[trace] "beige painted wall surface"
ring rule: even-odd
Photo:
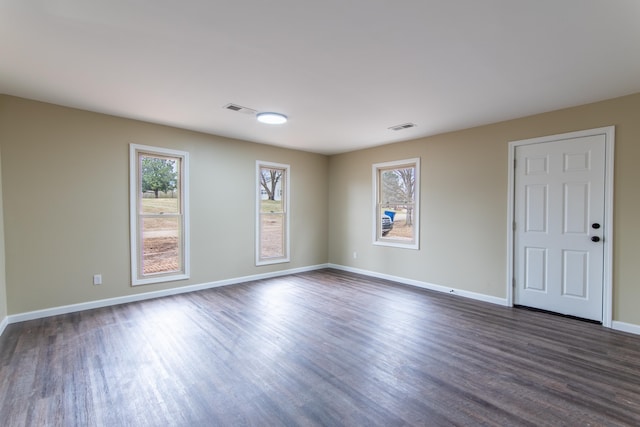
[[[638,189],[640,182],[640,93],[630,96],[471,129],[334,156],[330,158],[330,215],[329,262],[337,264],[465,290],[506,299],[506,236],[508,168],[508,142],[517,140],[614,125],[616,129],[615,155],[614,224],[614,320],[640,325],[640,264],[637,260],[640,241],[640,193]],[[421,249],[417,250],[372,246],[372,163],[420,157],[422,162],[421,191]],[[358,251],[358,258],[353,260],[352,251]]]
[[[525,118],[326,158],[322,156],[217,137],[0,95],[0,140],[5,236],[7,313],[11,314],[310,265],[329,262],[504,298],[506,283],[507,141],[612,125],[616,126],[614,242],[614,320],[640,325],[640,293],[637,249],[640,243],[640,202],[637,187],[640,182],[640,120],[640,94]],[[185,150],[191,152],[191,196],[192,280],[131,288],[129,267],[128,146],[130,142]],[[422,158],[421,250],[415,251],[371,245],[372,219],[371,164],[413,157]],[[292,182],[292,263],[282,265],[254,267],[254,180],[256,159],[291,164]],[[90,285],[93,273],[103,273],[104,285]],[[3,290],[0,281],[0,316],[2,312]]]
[[[327,224],[328,160],[325,156],[229,139],[5,96],[0,98],[5,106],[0,115],[0,132],[6,239],[6,270],[8,313],[12,314],[127,295],[327,263]],[[133,143],[184,150],[190,152],[191,280],[131,287],[130,282],[128,175],[129,143]],[[254,266],[255,190],[255,160],[291,164],[291,263],[258,267]],[[103,285],[92,286],[92,277],[96,273],[103,274]]]
[[[2,178],[1,166],[0,169],[0,323],[6,318],[8,313],[7,310],[6,283],[5,254],[4,222],[3,218],[2,189]],[[4,98],[0,95],[0,117],[2,116],[4,109]],[[2,138],[0,133],[0,158],[1,156]],[[1,157],[0,159],[0,166],[1,164]]]

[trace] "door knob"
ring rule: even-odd
[[[591,241],[595,242],[599,242],[601,240],[600,237],[596,236],[592,236],[591,239]]]
[[[600,228],[600,224],[598,223],[593,223],[592,226],[593,229],[598,229]]]

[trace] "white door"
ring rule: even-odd
[[[598,321],[603,321],[603,273],[604,259],[603,240],[606,236],[605,223],[605,171],[606,135],[600,134],[517,146],[515,150],[514,263],[514,304],[527,306]]]

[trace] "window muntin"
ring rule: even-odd
[[[257,161],[256,166],[257,189],[256,212],[256,265],[261,265],[288,262],[289,258],[289,165]]]
[[[379,245],[401,247],[415,249],[419,249],[419,184],[420,158],[374,164],[373,169],[374,204],[374,220],[373,243]]]
[[[131,216],[131,250],[132,284],[137,285],[185,279],[189,278],[188,187],[188,152],[131,144],[130,148],[131,174],[130,178]]]

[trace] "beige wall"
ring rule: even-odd
[[[328,160],[325,156],[229,139],[0,95],[4,107],[0,115],[0,134],[6,251],[6,290],[9,315],[59,306],[282,270],[327,263],[327,234]],[[191,280],[131,287],[130,274],[128,179],[129,143],[133,143],[186,150],[190,153],[191,239]],[[258,267],[254,266],[255,182],[255,160],[291,164],[291,263]],[[92,286],[92,277],[96,273],[103,274],[103,285]]]
[[[640,192],[640,166],[640,93],[635,95],[466,130],[334,156],[330,158],[330,181],[329,192],[330,218],[329,259],[331,263],[402,277],[502,298],[506,298],[506,242],[508,158],[508,141],[614,125],[616,129],[615,155],[614,252],[613,319],[620,321],[640,325],[640,264],[637,257],[640,244]],[[372,215],[371,167],[373,163],[403,159],[420,156],[422,162],[421,191],[421,249],[417,251],[371,245]],[[353,260],[352,251],[358,251],[358,258]]]
[[[2,172],[0,167],[0,325],[7,315],[6,276],[5,265],[5,243],[3,222],[3,208],[2,185]],[[4,110],[4,100],[2,96],[0,96],[0,118],[3,114]],[[0,139],[0,154],[1,152],[1,137]],[[1,326],[0,327],[0,332],[2,331]],[[0,164],[1,166],[1,158],[0,160]]]
[[[6,281],[6,297],[0,268],[0,320],[4,317],[3,302],[10,314],[287,269],[315,265],[328,262],[504,298],[506,270],[507,165],[508,141],[612,125],[616,126],[614,233],[614,320],[640,325],[640,293],[637,249],[640,245],[640,202],[637,187],[640,182],[640,93],[631,96],[437,136],[329,157],[186,131],[0,95],[0,135],[2,194],[5,239]],[[129,267],[128,146],[130,142],[185,150],[191,153],[192,278],[188,281],[131,287]],[[413,157],[422,158],[421,249],[417,251],[371,245],[371,164]],[[292,181],[292,262],[285,265],[254,267],[254,171],[256,159],[291,164]],[[90,282],[94,273],[103,273],[104,285],[94,287]]]

